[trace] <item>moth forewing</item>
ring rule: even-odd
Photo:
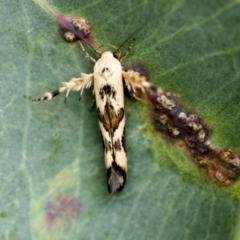
[[[101,130],[104,146],[105,163],[107,170],[107,179],[109,192],[120,191],[123,189],[126,179],[127,163],[127,159],[125,151],[124,140],[125,119],[124,102],[123,82],[122,77],[122,66],[118,59],[115,59],[112,52],[104,52],[94,66],[94,89],[99,120],[99,125]]]

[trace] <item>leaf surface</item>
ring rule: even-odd
[[[170,1],[159,0],[155,1],[73,1],[54,0],[50,2],[22,0],[17,2],[5,1],[0,2],[0,17],[2,23],[0,27],[0,71],[1,85],[0,115],[1,119],[0,132],[0,178],[1,182],[0,217],[0,239],[7,239],[187,239],[240,239],[238,214],[240,194],[239,182],[229,187],[221,187],[211,182],[191,161],[185,152],[178,147],[178,143],[168,142],[152,129],[148,114],[148,107],[144,103],[126,99],[126,139],[129,168],[126,187],[123,192],[112,195],[108,195],[104,168],[102,146],[96,111],[89,111],[92,99],[91,91],[86,89],[80,103],[78,93],[71,93],[64,105],[64,95],[49,101],[34,104],[30,99],[40,96],[45,92],[57,89],[62,82],[78,76],[82,73],[92,73],[93,63],[86,59],[78,44],[68,44],[61,39],[58,33],[56,22],[43,10],[43,5],[57,9],[67,16],[83,16],[93,25],[93,34],[96,41],[107,49],[112,47],[107,44],[118,46],[142,24],[141,30],[136,33],[137,42],[123,63],[126,67],[138,63],[146,68],[151,82],[177,95],[183,106],[201,115],[212,130],[212,143],[219,149],[232,148],[240,154],[240,46],[239,42],[240,30],[240,2],[223,0],[205,1],[190,0]]]

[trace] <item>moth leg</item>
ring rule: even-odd
[[[73,78],[68,82],[63,82],[62,84],[63,86],[56,90],[52,92],[47,92],[44,97],[34,99],[31,101],[38,101],[49,100],[55,97],[61,93],[65,91],[67,91],[65,100],[66,99],[70,91],[80,91],[80,94],[81,96],[84,88],[88,88],[91,86],[93,79],[93,73],[89,74],[86,74],[82,73],[80,78]]]
[[[85,57],[90,59],[91,60],[95,63],[96,63],[96,60],[92,57],[91,57],[84,47],[82,43],[80,42],[82,41],[79,41],[80,47],[81,45],[82,51],[87,55]]]
[[[91,112],[95,104],[95,98],[93,97],[91,103],[89,111],[90,110]]]

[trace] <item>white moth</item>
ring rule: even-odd
[[[93,73],[89,74],[84,74],[82,73],[80,78],[73,78],[68,82],[64,82],[62,87],[55,91],[46,93],[44,97],[32,100],[35,101],[39,101],[51,99],[64,91],[67,91],[66,98],[71,90],[78,91],[82,94],[84,88],[90,87],[93,83],[100,128],[102,135],[104,150],[105,164],[107,171],[107,179],[108,189],[110,193],[117,191],[121,191],[124,187],[126,181],[127,163],[127,158],[125,150],[124,136],[125,128],[124,94],[123,88],[125,83],[130,93],[134,96],[137,90],[144,92],[145,88],[150,88],[150,83],[147,82],[145,77],[139,75],[139,73],[132,70],[124,71],[120,61],[118,59],[111,51],[102,52],[100,57],[96,62],[94,68]],[[92,58],[88,54],[85,56]],[[124,56],[125,57],[127,55],[128,51]],[[81,44],[84,51],[85,50]],[[130,51],[131,46],[129,48]]]
[[[125,123],[124,100],[122,73],[122,66],[118,59],[115,59],[112,52],[104,52],[101,57],[96,63],[94,67],[94,90],[98,112],[99,124],[101,130],[104,146],[105,165],[107,169],[108,186],[111,193],[117,190],[121,190],[124,186],[126,180],[127,164],[127,159],[125,151],[124,140]]]

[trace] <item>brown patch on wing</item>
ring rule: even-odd
[[[103,124],[104,129],[109,133],[112,138],[115,131],[118,127],[124,116],[124,110],[125,109],[121,108],[116,112],[114,108],[109,101],[107,101],[104,109],[104,113],[101,113],[99,109],[98,110],[99,121]]]

